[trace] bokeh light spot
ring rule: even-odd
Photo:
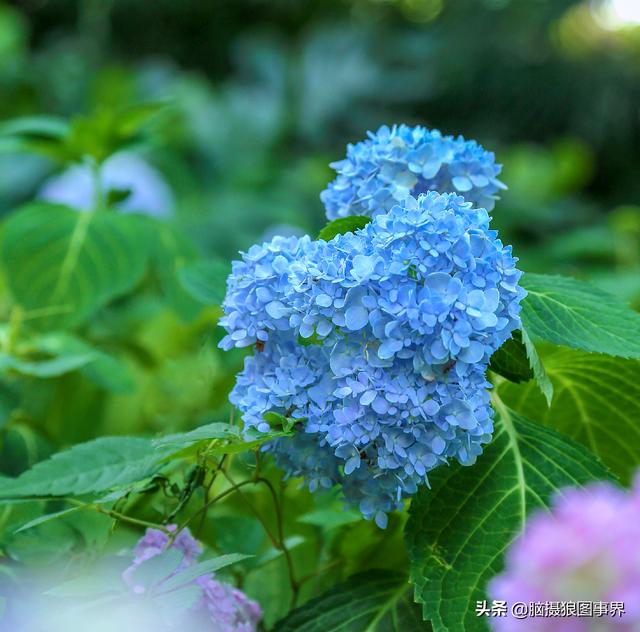
[[[597,19],[605,28],[616,29],[631,26],[636,26],[640,25],[640,0],[601,0],[592,4],[592,10],[594,15]]]

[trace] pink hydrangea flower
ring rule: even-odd
[[[626,491],[608,483],[597,483],[582,489],[566,489],[556,497],[550,513],[539,511],[528,520],[525,531],[512,545],[507,553],[505,570],[491,581],[488,592],[490,599],[507,601],[507,616],[490,618],[493,628],[500,632],[527,630],[538,632],[588,632],[592,630],[640,630],[640,477],[631,491]],[[608,613],[599,617],[529,617],[517,620],[509,609],[516,602],[532,603],[539,602],[605,602],[610,611],[612,602],[624,602],[624,614],[615,617]]]

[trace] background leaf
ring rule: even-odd
[[[65,136],[69,131],[69,124],[65,119],[55,116],[35,116],[21,117],[4,121],[0,125],[0,136],[14,136],[30,138],[42,138],[59,139]]]
[[[545,366],[554,385],[555,396],[550,408],[545,405],[538,391],[530,384],[513,385],[503,382],[499,387],[499,394],[508,406],[531,419],[552,427],[581,443],[597,454],[608,467],[625,481],[629,481],[640,464],[640,361],[626,360],[605,355],[562,349],[556,350],[545,357]]]
[[[518,383],[532,379],[534,374],[529,362],[526,348],[522,342],[521,333],[516,331],[511,339],[507,340],[491,357],[490,370],[495,372],[513,382]]]
[[[529,421],[498,403],[499,417],[494,438],[474,467],[465,467],[455,464],[435,470],[430,476],[431,489],[422,488],[413,499],[405,534],[411,565],[411,578],[415,585],[415,599],[422,604],[425,619],[430,620],[436,632],[488,630],[487,621],[475,615],[474,608],[476,600],[486,599],[485,588],[488,581],[501,570],[503,553],[518,533],[533,510],[548,507],[551,497],[565,486],[580,486],[592,480],[607,478],[609,474],[597,459],[585,449],[554,431]]]
[[[66,157],[65,138],[69,132],[69,125],[66,120],[55,116],[42,116],[28,116],[11,119],[0,124],[0,153],[9,152],[28,152],[39,153],[55,160],[62,160]]]
[[[78,370],[93,382],[110,391],[117,393],[129,392],[133,387],[133,380],[128,366],[117,358],[97,349],[69,332],[50,332],[28,337],[16,343],[15,355],[0,353],[0,370],[11,370],[24,375],[42,378],[56,377],[73,371]]]
[[[223,302],[226,292],[226,282],[232,268],[227,262],[220,260],[207,260],[193,263],[182,268],[179,273],[180,282],[187,293],[192,297],[205,305],[219,305]]]
[[[628,358],[640,358],[640,315],[615,297],[587,283],[566,277],[527,273],[523,275],[521,283],[528,293],[522,304],[522,320],[528,334],[534,339],[540,339],[564,346]]]
[[[184,288],[180,278],[180,272],[184,266],[190,265],[196,258],[196,251],[192,243],[177,230],[170,225],[147,218],[153,236],[152,255],[152,262],[159,281],[160,289],[165,301],[181,319],[188,322],[193,320],[202,310],[201,302],[193,298]]]
[[[51,496],[77,495],[109,490],[118,487],[131,484],[149,477],[160,469],[160,462],[164,454],[154,448],[150,441],[142,438],[126,437],[102,437],[53,455],[50,459],[40,462],[17,478],[9,481],[0,481],[0,499]]]
[[[40,317],[29,321],[38,327],[75,326],[86,320],[97,308],[134,287],[139,282],[146,268],[148,253],[141,223],[134,217],[107,212],[95,213],[77,212],[64,206],[41,203],[34,203],[13,214],[6,223],[2,243],[2,261],[11,293],[24,310],[39,313]]]
[[[276,624],[273,632],[356,632],[420,632],[430,630],[429,624],[422,621],[419,607],[412,601],[411,590],[405,575],[386,571],[371,571],[356,575],[302,606],[294,610],[285,618]]]
[[[41,378],[47,378],[56,377],[76,370],[87,365],[93,360],[93,356],[89,353],[73,354],[65,355],[39,361],[32,361],[23,359],[4,353],[0,353],[0,373],[14,371],[23,375]]]

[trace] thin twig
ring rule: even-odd
[[[290,551],[286,545],[284,535],[282,504],[275,489],[269,480],[260,476],[255,476],[251,482],[264,484],[269,490],[273,501],[276,518],[277,528],[277,539],[272,535],[261,517],[252,505],[240,491],[239,493],[243,498],[262,525],[273,544],[275,548],[282,551],[286,561],[287,569],[292,592],[291,607],[295,606],[298,599],[300,587],[299,583],[296,579],[292,556]],[[228,473],[222,472],[230,483],[234,484],[233,480]]]
[[[119,521],[126,522],[147,528],[152,528],[160,530],[169,536],[171,533],[165,526],[140,519],[134,518],[113,510],[106,509],[98,505],[90,503],[85,503],[72,499],[68,499],[68,502],[79,507],[90,509]]]

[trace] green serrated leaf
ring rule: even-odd
[[[640,362],[578,351],[562,349],[545,356],[545,365],[554,387],[555,396],[550,408],[545,406],[539,394],[530,384],[514,385],[503,383],[497,389],[505,403],[520,413],[547,426],[554,428],[584,445],[600,457],[607,466],[625,482],[629,481],[640,464]]]
[[[205,305],[219,305],[223,302],[226,292],[226,282],[231,270],[230,264],[221,260],[206,260],[187,265],[179,271],[179,278],[183,288],[190,296]]]
[[[55,454],[49,459],[40,462],[17,478],[0,482],[0,500],[31,497],[70,496],[105,491],[135,483],[151,476],[159,470],[165,453],[155,448],[149,440],[132,437],[102,437]]]
[[[495,404],[498,414],[494,439],[472,468],[454,464],[435,470],[429,477],[431,489],[422,488],[412,501],[405,537],[411,564],[411,578],[415,586],[415,600],[423,604],[424,619],[431,621],[435,632],[486,631],[488,627],[486,620],[475,615],[474,607],[477,600],[486,599],[485,589],[488,581],[502,569],[504,552],[517,534],[522,530],[529,515],[535,510],[548,507],[552,497],[566,486],[581,486],[594,480],[611,478],[608,472],[596,457],[570,439],[512,412],[498,399]]]
[[[153,445],[157,447],[172,446],[187,446],[197,442],[217,439],[224,440],[242,440],[240,430],[235,426],[222,422],[216,422],[204,425],[187,432],[168,435],[153,440]]]
[[[211,455],[234,454],[259,448],[266,442],[282,437],[291,436],[291,432],[283,430],[276,430],[263,433],[249,429],[243,434],[237,427],[221,422],[210,423],[185,433],[179,433],[153,439],[153,444],[157,449],[162,451],[164,459],[175,457],[176,455],[187,456],[202,448],[206,447],[207,454]]]
[[[528,334],[526,329],[522,326],[521,333],[522,341],[525,347],[527,356],[531,367],[533,371],[535,381],[542,394],[544,395],[547,405],[550,406],[553,398],[553,386],[547,375],[546,371],[535,346]]]
[[[14,533],[19,533],[40,525],[50,521],[55,520],[76,512],[83,508],[80,506],[72,507],[52,513],[40,516],[24,524],[14,531]]]
[[[339,218],[328,223],[320,232],[318,238],[327,241],[329,241],[338,235],[350,232],[354,232],[363,228],[371,221],[371,218],[364,216],[348,216],[350,217]]]
[[[199,577],[209,574],[231,565],[252,557],[252,556],[243,554],[233,553],[206,560],[191,566],[167,579],[162,585],[164,591],[171,591],[191,582]]]
[[[376,570],[356,575],[293,611],[275,625],[273,632],[424,632],[432,628],[422,620],[419,607],[413,602],[411,589],[404,574]]]
[[[524,274],[521,283],[528,293],[522,304],[522,321],[530,337],[578,349],[628,358],[640,358],[640,315],[617,298],[587,283],[566,277],[535,274]]]
[[[215,445],[207,448],[207,453],[211,455],[236,454],[251,450],[256,450],[269,441],[279,438],[292,436],[292,433],[281,431],[283,432],[275,432],[265,433],[261,438],[234,443],[227,443],[224,445]]]
[[[47,329],[76,326],[83,322],[98,308],[134,287],[144,274],[148,258],[147,242],[141,223],[135,217],[106,212],[100,213],[77,212],[67,207],[39,202],[27,206],[10,216],[3,233],[1,258],[10,291],[14,298],[22,307],[32,326]]]
[[[530,365],[526,348],[522,341],[521,332],[516,330],[511,339],[507,340],[491,357],[490,370],[495,372],[513,382],[518,383],[532,379],[534,376],[533,371]]]

